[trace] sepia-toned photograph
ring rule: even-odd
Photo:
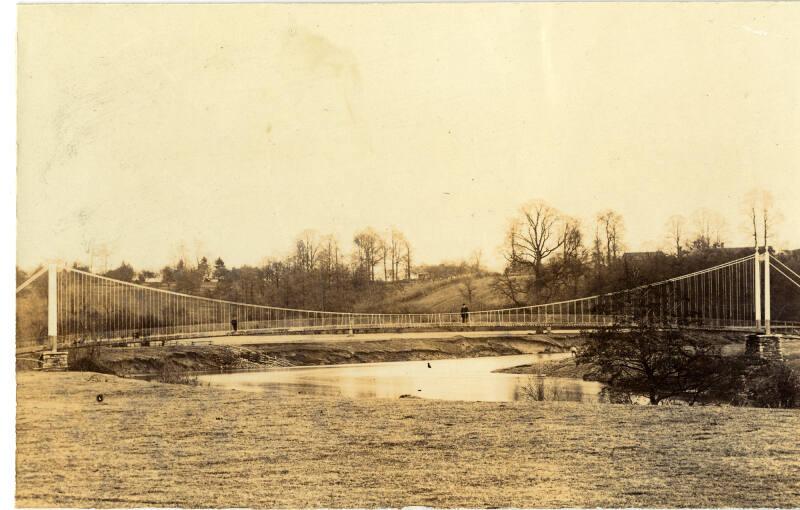
[[[6,338],[15,346],[9,386],[10,502],[20,508],[800,508],[800,2],[242,3],[64,3],[15,5],[15,147],[15,209],[8,211],[17,284]]]

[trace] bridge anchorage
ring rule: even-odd
[[[288,334],[322,332],[372,332],[434,328],[471,329],[494,328],[515,329],[588,329],[632,321],[646,307],[664,327],[732,331],[751,333],[747,352],[760,353],[780,351],[780,338],[777,333],[800,334],[800,322],[776,321],[771,320],[771,268],[800,289],[800,275],[763,248],[749,255],[702,270],[622,291],[543,304],[470,312],[465,322],[459,312],[405,314],[333,312],[295,309],[249,304],[189,295],[116,280],[77,269],[52,265],[38,272],[16,289],[18,294],[47,273],[47,332],[50,349],[43,354],[43,363],[53,368],[66,367],[66,353],[58,349],[88,345],[164,345],[172,342],[239,334]],[[45,348],[39,340],[26,345],[17,344],[17,352],[42,352]]]

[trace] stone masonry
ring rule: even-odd
[[[781,335],[748,335],[745,347],[745,356],[756,359],[770,361],[780,361],[784,360],[781,345]]]
[[[47,371],[64,370],[68,370],[68,352],[64,351],[60,352],[56,352],[48,351],[41,354],[41,369]]]

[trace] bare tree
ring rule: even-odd
[[[481,275],[483,270],[482,267],[482,256],[483,258],[482,250],[478,249],[472,252],[470,256],[470,260],[473,270],[477,275]]]
[[[477,286],[474,279],[470,274],[463,279],[459,288],[459,291],[466,303],[472,306],[474,296],[477,290]]]
[[[389,249],[387,241],[382,236],[379,240],[379,254],[380,262],[382,262],[383,268],[383,281],[389,281],[389,272],[387,266],[387,262],[389,258],[388,253]]]
[[[331,235],[327,235],[320,242],[321,247],[318,255],[320,278],[320,297],[322,309],[324,310],[328,301],[329,289],[335,285],[341,286],[340,255],[340,250],[335,237]]]
[[[401,279],[400,270],[400,265],[404,258],[402,253],[403,245],[407,242],[403,233],[395,228],[392,228],[388,248],[390,263],[390,275],[393,282]]]
[[[622,216],[616,212],[610,209],[602,212],[597,215],[598,231],[599,235],[604,235],[605,247],[605,256],[606,264],[609,265],[618,258],[622,250],[622,238],[624,231],[624,224]]]
[[[356,247],[356,256],[358,268],[366,275],[369,281],[375,281],[375,266],[382,261],[381,246],[382,239],[373,228],[369,227],[355,234],[354,243]]]
[[[317,233],[312,230],[306,230],[298,236],[295,244],[296,248],[295,256],[297,265],[305,272],[310,272],[314,270],[317,264],[317,257],[319,250],[319,241]]]
[[[603,248],[602,250],[603,244],[600,232],[600,221],[595,221],[595,228],[594,237],[592,245],[592,260],[596,274],[599,274],[604,263]]]
[[[684,242],[686,219],[681,215],[671,215],[666,224],[667,238],[671,246],[674,247],[676,255],[680,258],[683,253],[683,242]]]
[[[696,210],[693,216],[693,221],[695,230],[694,239],[691,244],[695,248],[716,248],[724,246],[724,235],[726,228],[726,224],[724,219],[720,214],[705,208]]]
[[[332,274],[339,263],[340,255],[340,251],[337,240],[331,235],[327,235],[320,240],[320,247],[318,257],[320,269],[327,274]]]
[[[405,263],[406,275],[406,280],[411,280],[412,260],[412,251],[410,243],[407,239],[403,239],[403,247],[405,251],[403,258],[403,262]]]
[[[504,297],[516,306],[521,306],[525,304],[524,299],[526,292],[525,282],[511,275],[508,271],[505,271],[495,278],[491,286],[494,292]]]
[[[549,264],[550,270],[550,286],[558,285],[564,287],[571,286],[573,293],[577,290],[578,282],[583,271],[583,263],[586,253],[583,246],[583,235],[580,226],[580,222],[576,218],[564,217],[562,225],[562,234],[563,240],[561,252],[558,257]]]
[[[775,227],[782,219],[780,213],[775,209],[773,196],[770,192],[758,189],[754,189],[747,193],[745,200],[751,227],[752,229],[753,243],[756,248],[759,244],[759,222],[762,229],[763,246],[768,246],[770,238],[774,238]]]
[[[580,226],[580,221],[574,218],[568,217],[564,217],[562,223],[562,258],[565,264],[573,260],[577,259],[581,254],[583,246],[583,237]]]
[[[89,241],[87,250],[90,256],[90,261],[89,266],[92,271],[98,270],[95,263],[97,259],[102,261],[102,266],[100,266],[99,272],[103,273],[109,271],[108,263],[108,259],[112,252],[106,244],[102,243],[96,244],[92,241]]]
[[[521,207],[520,216],[511,226],[508,233],[509,250],[508,255],[513,266],[526,266],[532,269],[537,280],[541,278],[543,265],[543,261],[562,246],[564,242],[563,229],[560,225],[564,222],[561,213],[542,201],[535,201]]]
[[[511,221],[506,232],[501,251],[507,263],[507,270],[513,273],[517,271],[519,266],[518,257],[516,251],[516,245],[515,240],[519,230],[519,220],[516,218]]]

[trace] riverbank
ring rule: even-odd
[[[538,375],[552,377],[581,379],[588,381],[594,381],[605,382],[604,378],[597,368],[593,365],[587,364],[577,365],[573,357],[564,359],[544,361],[497,370],[496,373],[520,374]]]
[[[355,338],[338,340],[334,342],[296,342],[235,345],[195,345],[125,348],[100,347],[75,349],[71,352],[70,366],[77,370],[88,370],[119,375],[157,374],[165,367],[172,371],[185,372],[212,372],[249,369],[260,369],[276,366],[298,366],[426,360],[491,356],[503,356],[544,352],[562,352],[563,347],[579,340],[542,335],[510,335],[481,338],[457,336],[453,338],[403,338],[363,341]]]
[[[498,373],[541,375],[550,377],[575,378],[590,381],[606,382],[606,377],[602,375],[594,365],[589,364],[577,365],[572,358],[557,360],[545,361],[497,370]],[[744,339],[742,335],[726,334],[711,335],[704,334],[720,343],[723,348],[723,353],[730,355],[738,355],[744,352]],[[785,340],[782,345],[782,351],[787,364],[796,370],[800,370],[800,341],[794,340]]]
[[[262,393],[155,383],[89,373],[17,373],[17,506],[126,507],[399,507],[410,505],[449,507],[616,507],[689,506],[709,507],[800,506],[800,411],[741,408],[595,405],[564,402],[475,403],[401,399],[347,399],[288,394],[281,398]]]

